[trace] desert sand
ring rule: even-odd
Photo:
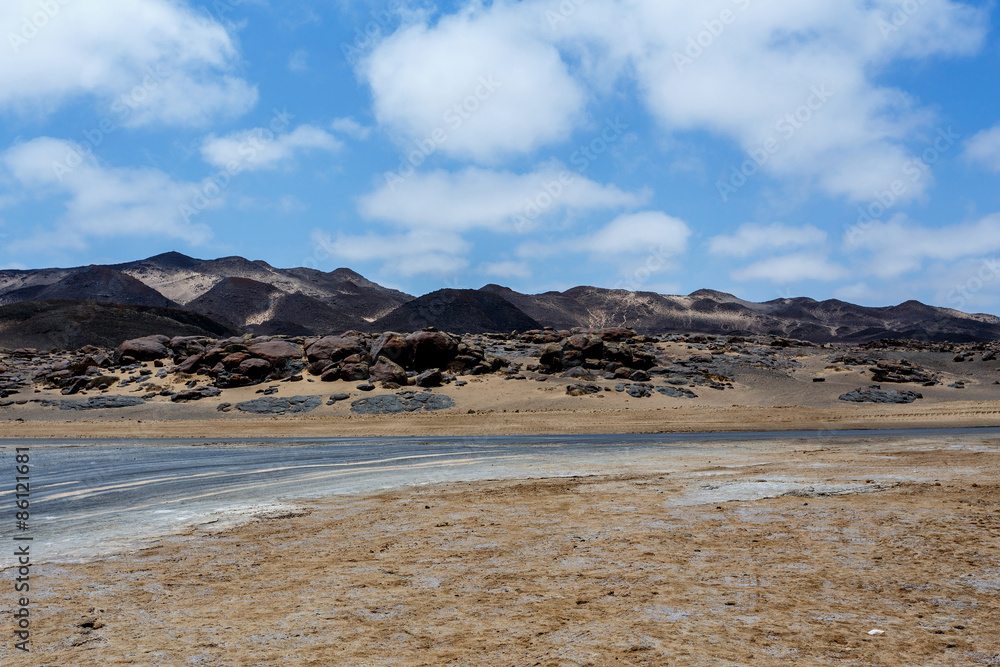
[[[300,503],[299,509],[216,533],[208,525],[133,552],[84,564],[40,566],[35,603],[40,616],[31,664],[40,665],[723,665],[986,665],[1000,662],[1000,440],[965,436],[944,439],[836,440],[823,443],[773,442],[664,459],[661,469],[617,469],[595,476],[437,485]]]

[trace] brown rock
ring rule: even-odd
[[[369,374],[369,380],[374,381],[392,382],[404,386],[407,382],[407,375],[405,369],[398,364],[382,356],[371,368]]]
[[[336,362],[340,361],[354,354],[365,354],[367,350],[361,339],[336,336],[328,336],[312,343],[306,350],[306,354],[310,362],[325,360]]]
[[[284,364],[287,360],[298,359],[303,355],[299,347],[285,341],[276,340],[250,345],[249,350],[250,354],[256,357],[264,359],[274,364]]]
[[[172,352],[166,345],[170,340],[167,336],[154,335],[126,341],[118,347],[117,354],[118,358],[128,356],[140,361],[150,361],[172,357]]]

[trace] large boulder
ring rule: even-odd
[[[167,345],[174,352],[177,357],[185,358],[198,354],[202,354],[206,351],[205,340],[197,336],[179,336],[171,339]]]
[[[127,356],[140,361],[152,361],[172,357],[172,352],[166,345],[171,341],[167,336],[159,335],[153,335],[123,342],[117,349],[118,359]]]
[[[458,350],[458,342],[452,337],[442,332],[422,331],[409,335],[406,340],[412,351],[413,358],[412,365],[417,371],[421,371],[433,368],[447,367],[457,354]]]
[[[407,375],[405,369],[398,364],[384,357],[380,357],[376,363],[371,368],[369,372],[369,378],[372,382],[376,381],[391,382],[401,385],[407,385]]]
[[[362,355],[367,353],[366,347],[361,339],[351,337],[327,336],[310,344],[306,350],[306,354],[310,362],[316,362],[322,360],[337,362],[355,354]]]
[[[276,366],[285,364],[288,360],[298,359],[303,355],[299,347],[285,341],[277,340],[270,341],[254,344],[249,347],[249,352],[252,356],[266,360]]]
[[[563,341],[563,347],[564,353],[571,350],[579,352],[582,358],[601,358],[604,350],[604,342],[599,336],[592,334],[576,334],[568,338]]]
[[[263,378],[271,372],[272,368],[272,364],[264,359],[254,358],[242,360],[238,367],[238,373],[247,377],[255,379]]]
[[[403,335],[391,332],[386,332],[379,337],[372,346],[371,351],[371,358],[376,361],[381,355],[405,368],[412,363],[412,349]]]

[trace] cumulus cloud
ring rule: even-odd
[[[0,5],[0,33],[8,43],[0,51],[0,107],[26,113],[49,113],[82,96],[94,97],[120,125],[145,125],[157,123],[180,125],[202,125],[217,117],[235,117],[245,112],[257,102],[257,89],[233,73],[238,60],[237,48],[225,28],[205,14],[198,13],[184,3],[167,0],[104,0],[40,3],[36,0],[8,0]]]
[[[882,69],[901,59],[966,55],[978,51],[988,28],[988,10],[949,0],[925,0],[909,11],[893,0],[817,0],[792,6],[780,0],[709,0],[693,3],[682,0],[589,0],[585,3],[555,3],[539,0],[472,4],[432,25],[426,22],[406,26],[379,44],[359,71],[372,88],[378,120],[409,141],[418,141],[442,125],[445,112],[474,93],[480,77],[494,75],[501,84],[441,147],[448,155],[481,161],[533,152],[539,146],[565,139],[571,130],[586,125],[582,111],[587,101],[612,92],[632,91],[668,132],[707,131],[728,138],[761,161],[759,168],[778,178],[806,181],[827,194],[863,201],[904,175],[926,146],[910,139],[931,124],[934,116],[904,92],[877,81]],[[920,196],[932,180],[927,173],[903,193],[903,200]]]
[[[434,26],[424,22],[406,26],[381,42],[359,67],[361,75],[371,87],[377,121],[396,132],[403,142],[418,142],[441,130],[448,136],[439,149],[447,155],[487,163],[501,157],[529,153],[544,145],[566,139],[580,118],[586,98],[586,91],[571,75],[556,46],[537,34],[537,13],[499,2],[486,9],[472,2],[462,12],[441,18]]]
[[[60,217],[50,221],[42,221],[44,228],[33,235],[6,243],[9,249],[86,248],[89,240],[151,236],[174,239],[194,245],[202,244],[211,237],[210,228],[193,222],[181,210],[190,205],[197,186],[192,183],[177,182],[163,172],[153,169],[103,167],[91,158],[78,162],[70,156],[79,156],[83,150],[71,142],[43,137],[12,147],[0,155],[0,180],[15,185],[28,197],[65,202]],[[76,166],[67,169],[66,163]]]
[[[980,132],[971,138],[966,144],[964,156],[969,160],[980,164],[991,170],[1000,172],[1000,125]]]
[[[985,254],[1000,252],[1000,214],[992,214],[979,220],[934,228],[923,226],[900,214],[888,221],[871,223],[861,234],[854,235],[847,245],[847,250],[866,254],[864,265],[869,273],[883,278],[894,277],[923,268],[926,261],[946,261],[951,262],[972,257],[981,257]]]
[[[810,224],[798,227],[775,223],[765,226],[748,223],[742,225],[732,234],[714,236],[709,243],[709,249],[712,254],[735,257],[746,257],[758,254],[763,251],[781,250],[798,247],[819,246],[826,242],[828,234]]]
[[[645,211],[637,213],[621,215],[591,235],[579,240],[573,245],[580,250],[599,256],[613,257],[625,255],[638,255],[655,251],[665,256],[672,256],[684,253],[691,230],[684,221],[657,211]]]
[[[446,230],[455,232],[483,228],[499,231],[524,231],[535,221],[559,212],[623,208],[641,204],[649,194],[627,192],[610,185],[603,185],[562,168],[559,164],[552,164],[533,172],[523,174],[472,167],[454,173],[442,170],[425,173],[415,173],[408,178],[386,184],[359,200],[359,211],[367,218],[409,227]]]
[[[846,278],[850,274],[846,268],[822,255],[814,253],[798,253],[763,260],[737,270],[731,274],[734,280],[743,281],[763,280],[778,284],[791,283],[805,280],[830,281]]]
[[[342,147],[342,142],[323,130],[311,125],[300,125],[291,132],[277,135],[268,128],[259,128],[233,133],[224,137],[208,136],[201,145],[201,153],[206,162],[221,168],[234,164],[240,165],[241,169],[250,171],[276,168],[293,160],[299,153],[311,150],[322,150],[334,153]]]

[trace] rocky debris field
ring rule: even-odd
[[[453,403],[424,394],[444,385],[465,386],[465,376],[493,376],[516,382],[531,380],[562,385],[570,397],[615,391],[640,400],[656,395],[685,400],[734,388],[743,379],[757,377],[790,378],[813,359],[822,359],[825,375],[860,372],[873,382],[965,389],[964,367],[993,370],[1000,343],[935,343],[889,340],[859,345],[817,344],[774,336],[725,336],[690,334],[645,335],[626,327],[558,330],[547,328],[507,334],[456,335],[429,328],[408,334],[392,332],[373,334],[351,331],[329,336],[243,336],[219,339],[199,336],[150,336],[126,341],[113,350],[89,346],[76,350],[0,350],[0,407],[35,402],[65,410],[86,410],[134,405],[139,401],[191,402],[222,396],[227,389],[264,385],[262,399],[237,403],[235,412],[254,414],[289,414],[312,411],[324,401],[320,396],[273,398],[282,382],[354,383],[359,391],[402,390],[400,394],[365,398],[351,404],[351,411],[360,414],[430,411],[453,407]],[[876,386],[841,395],[844,402],[905,403],[921,397],[910,391],[887,392]],[[107,395],[106,400],[62,401],[31,397],[30,393],[57,392],[63,396],[134,393],[126,402]],[[350,394],[331,395],[328,405],[351,398]],[[233,413],[233,405],[224,402],[218,410]],[[812,380],[825,383],[826,375]]]

